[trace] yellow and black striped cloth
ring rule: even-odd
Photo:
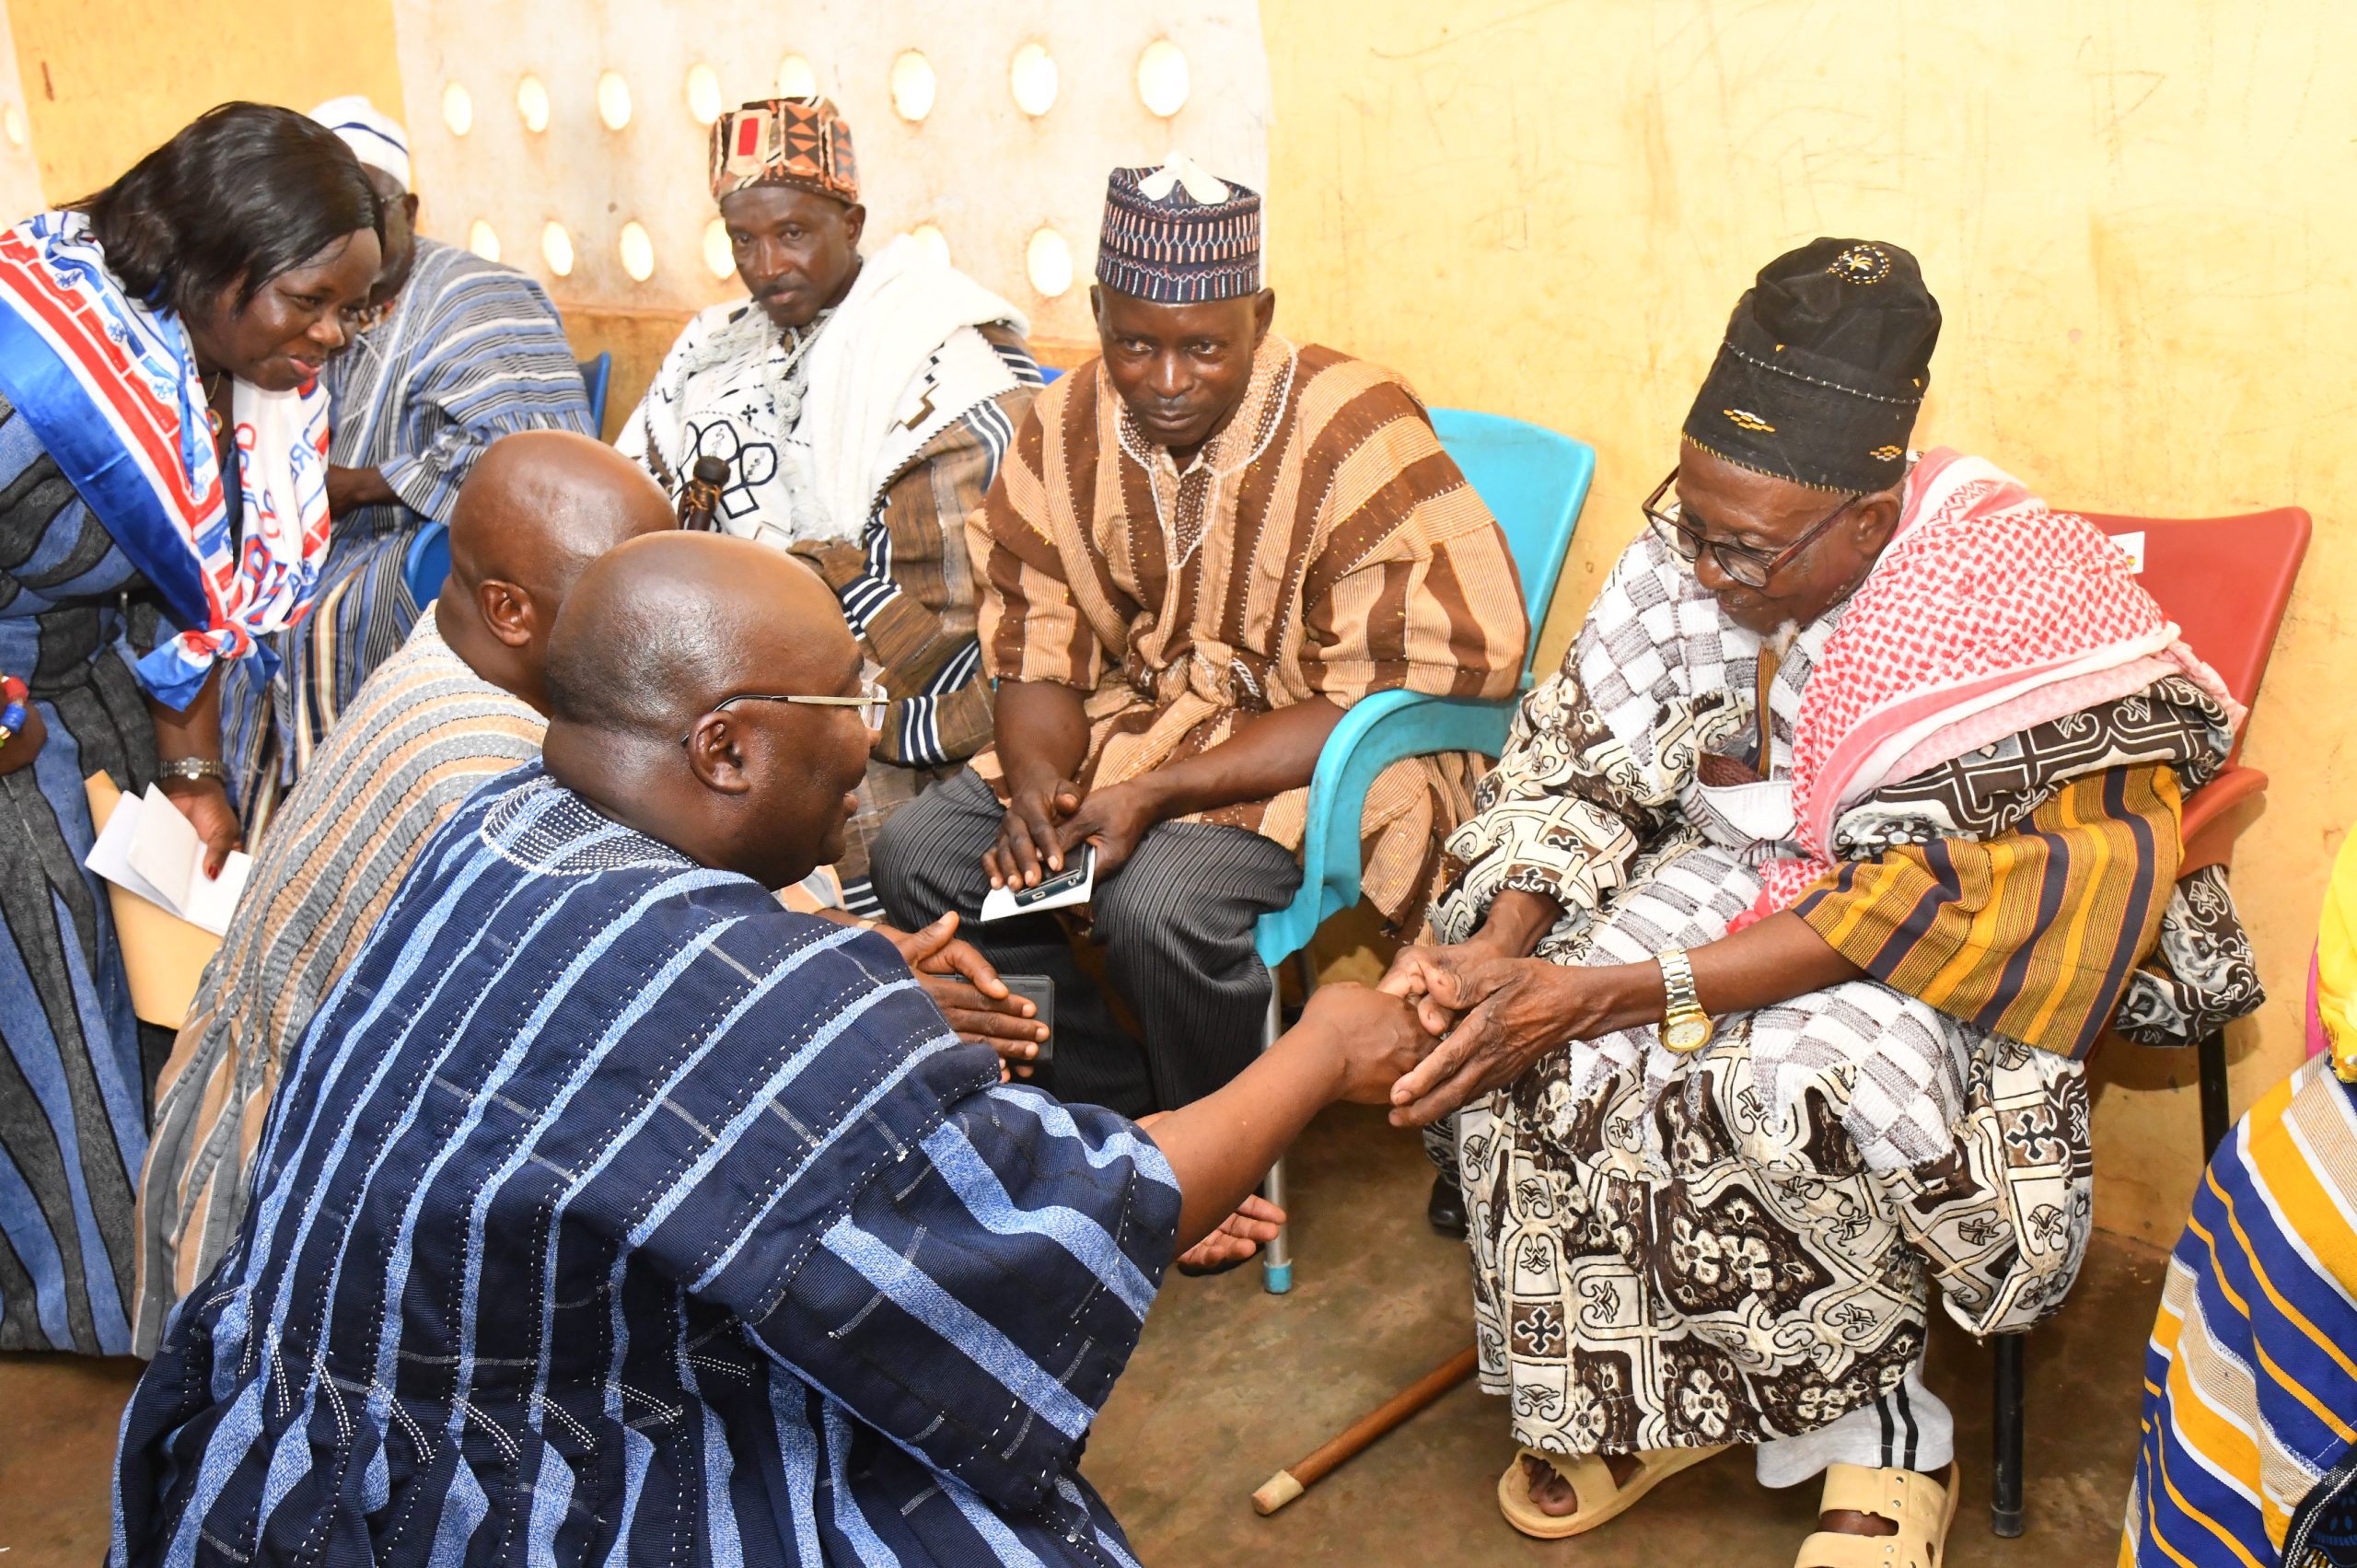
[[[2069,782],[2014,830],[1985,840],[1948,839],[1890,850],[1877,859],[1843,865],[1801,898],[1794,909],[1825,941],[1878,980],[1983,1029],[2074,1059],[2084,1058],[2101,1035],[2137,965],[2154,946],[2180,861],[2178,783],[2170,766],[2155,763],[2112,768]]]

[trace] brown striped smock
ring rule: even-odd
[[[246,1205],[249,1167],[283,1063],[372,927],[426,839],[483,783],[539,757],[545,719],[523,702],[482,679],[448,648],[427,613],[399,651],[364,683],[285,800],[260,852],[224,945],[210,962],[157,1086],[154,1131],[140,1185],[134,1351],[152,1355],[171,1307],[203,1280],[235,1236]]]
[[[983,589],[978,616],[985,671],[995,679],[1062,683],[1084,693],[1091,740],[1078,780],[1086,789],[1120,783],[1219,745],[1249,715],[1322,696],[1342,707],[1380,690],[1498,699],[1515,691],[1529,631],[1517,576],[1502,531],[1438,441],[1417,395],[1394,373],[1326,347],[1295,347],[1272,334],[1258,352],[1251,386],[1235,415],[1184,471],[1138,432],[1097,360],[1061,378],[1040,394],[968,533]],[[1397,761],[1370,788],[1362,824],[1365,894],[1395,923],[1422,912],[1446,834],[1469,810],[1479,763],[1463,754]],[[1188,819],[1249,830],[1299,851],[1309,791],[1305,787]],[[1004,793],[995,750],[976,756],[976,770]]]

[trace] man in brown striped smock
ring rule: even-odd
[[[1081,973],[1055,915],[1015,917],[968,933],[1002,970],[1048,974],[1058,982],[1052,1085],[1062,1096],[1139,1114],[1199,1099],[1241,1071],[1257,1050],[1271,980],[1251,947],[1252,923],[1297,890],[1307,792],[1322,743],[1351,703],[1387,688],[1494,698],[1514,690],[1529,629],[1504,537],[1436,439],[1421,401],[1398,376],[1329,348],[1295,344],[1271,331],[1274,294],[1259,287],[1259,197],[1181,163],[1113,173],[1094,300],[1103,354],[1041,394],[968,531],[980,579],[982,665],[999,682],[994,746],[887,825],[874,864],[887,912],[902,920],[944,907],[973,912],[993,885],[1033,885],[1090,844],[1097,857],[1089,927],[1135,1033]],[[1366,894],[1396,923],[1420,922],[1442,839],[1468,810],[1473,760],[1446,755],[1397,762],[1375,782],[1363,819]]]

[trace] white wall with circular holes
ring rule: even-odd
[[[790,7],[746,7],[708,0],[521,0],[490,8],[460,0],[395,0],[396,22],[424,229],[456,243],[484,242],[549,284],[561,304],[691,309],[741,292],[733,273],[716,276],[706,159],[709,116],[721,107],[807,82],[840,104],[853,129],[872,247],[909,231],[1028,311],[1040,337],[1088,338],[1087,300],[1106,170],[1184,151],[1222,175],[1264,188],[1271,92],[1257,0],[1099,6],[1078,0],[818,0]]]

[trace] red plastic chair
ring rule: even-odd
[[[2311,517],[2302,508],[2285,507],[2255,514],[2202,519],[2173,519],[2081,513],[2108,535],[2143,535],[2142,584],[2180,628],[2187,644],[2214,668],[2239,703],[2255,709],[2260,683],[2312,531]],[[2212,865],[2230,865],[2236,838],[2257,815],[2268,780],[2261,772],[2239,763],[2240,737],[2226,769],[2187,800],[2181,821],[2181,877]],[[2025,1333],[1995,1336],[1992,1491],[1992,1529],[2003,1538],[2024,1533]],[[2223,1031],[2200,1040],[2196,1046],[2204,1159],[2213,1152],[2231,1124]]]
[[[2161,519],[2081,513],[2108,535],[2144,535],[2143,585],[2179,626],[2187,644],[2215,669],[2238,702],[2252,709],[2312,531],[2311,517],[2302,508],[2286,507],[2260,513],[2208,519]],[[2180,877],[2214,864],[2230,865],[2235,839],[2255,816],[2268,782],[2263,772],[2239,763],[2240,738],[2226,770],[2188,799],[2182,819]],[[2223,1035],[2199,1041],[2199,1074],[2204,1159],[2213,1151],[2230,1126]]]

